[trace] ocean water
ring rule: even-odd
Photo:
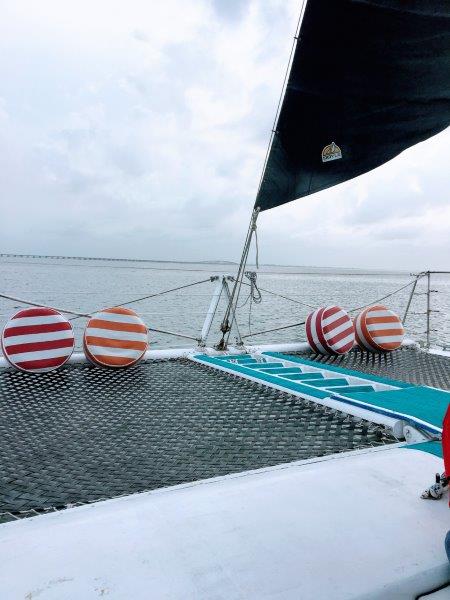
[[[224,274],[234,275],[236,264],[161,263],[145,261],[119,261],[115,260],[6,256],[0,256],[0,293],[47,305],[91,314],[97,310],[131,301],[137,298],[205,280],[206,282],[129,305],[140,314],[148,326],[198,337],[217,282],[210,282],[209,277]],[[262,302],[256,305],[248,300],[249,288],[244,286],[239,300],[238,323],[242,335],[301,322],[314,307],[337,304],[348,310],[372,303],[408,284],[414,278],[410,273],[305,267],[271,266],[261,266],[257,274],[257,283],[262,290]],[[450,348],[450,275],[432,275],[431,304],[431,340],[433,345]],[[426,277],[417,286],[406,325],[407,335],[423,343],[426,339]],[[249,343],[293,342],[305,340],[304,326],[296,327],[246,338]],[[173,347],[190,347],[193,341],[150,331],[150,344],[153,349]],[[411,288],[411,286],[383,301],[386,306],[403,315]],[[24,303],[0,298],[0,328]],[[215,344],[220,338],[219,326],[226,304],[222,295],[207,343]],[[85,317],[72,320],[76,336],[76,349],[81,350]],[[289,300],[273,295],[269,291],[286,296]]]

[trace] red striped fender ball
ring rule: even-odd
[[[87,357],[96,365],[115,368],[128,367],[137,363],[141,360],[148,348],[148,329],[139,316],[131,309],[119,307],[105,308],[95,315],[88,321],[84,334],[84,350]]]
[[[319,308],[308,316],[306,322],[306,334],[309,345],[314,352],[322,354],[344,354],[351,350],[355,341],[354,326],[352,321],[347,312],[337,306],[331,306],[324,308]]]
[[[404,327],[399,317],[392,311],[382,305],[375,305],[364,310],[355,318],[355,332],[358,345],[363,349],[375,352],[387,352],[395,350],[401,346],[404,336]]]
[[[73,329],[69,321],[60,313],[52,308],[37,307],[20,310],[7,322],[2,333],[1,342],[3,354],[10,364],[20,370],[37,373],[51,371],[60,367],[67,362],[73,351],[75,342]]]

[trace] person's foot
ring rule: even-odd
[[[445,540],[445,547],[447,554],[448,559],[450,562],[450,531],[448,531]]]

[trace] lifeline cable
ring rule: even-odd
[[[181,286],[146,296],[120,304],[114,306],[124,306],[147,299],[162,295],[182,289],[214,280],[213,276],[208,279]],[[45,308],[52,308],[66,314],[71,314],[76,316],[68,320],[72,321],[79,318],[88,318],[92,317],[92,314],[86,313],[81,313],[76,311],[54,307],[45,306]],[[189,339],[199,342],[199,338],[179,333],[149,327],[148,329],[155,332],[182,338]],[[32,306],[42,307],[42,304],[15,297],[0,293],[0,297]]]
[[[352,309],[348,311],[349,313],[366,308],[373,305],[378,303],[394,295],[412,285],[417,281],[417,278],[416,278],[398,289],[390,293],[383,297],[363,306],[357,307]]]
[[[73,310],[55,307],[52,307],[31,301],[1,293],[0,292],[0,297],[24,304],[39,307],[52,308],[66,314],[78,315],[75,318],[79,318],[84,317],[89,318],[93,315],[90,313],[83,313]],[[204,283],[214,280],[210,276],[210,278],[163,291],[115,305],[116,307],[129,305],[130,304],[155,297]],[[69,319],[74,320],[76,319]]]
[[[294,327],[297,327],[305,324],[305,321],[297,323],[296,323],[275,328],[258,332],[252,333],[242,336],[242,338],[246,338],[254,336],[260,335],[271,332],[277,331]]]
[[[208,279],[181,286],[167,290],[159,292],[143,297],[126,302],[114,305],[117,306],[124,306],[155,297],[160,296],[165,294],[183,289],[211,281],[214,279],[210,277]],[[75,317],[71,319],[71,321],[76,319],[80,317]],[[82,316],[92,316],[90,315],[79,315]]]
[[[32,306],[47,308],[53,308],[53,309],[63,313],[77,315],[76,319],[77,318],[84,317],[90,317],[91,315],[86,313],[82,313],[68,309],[64,309],[56,307],[50,307],[41,303],[37,303],[19,298],[0,293],[0,297],[24,304]]]
[[[347,312],[354,312],[370,306],[390,297],[401,291],[414,283],[417,279],[414,279],[403,286],[388,294],[363,306],[357,307],[350,310]],[[302,301],[297,300],[287,296],[259,287],[260,291],[267,293],[307,307],[313,309],[317,308],[316,307]],[[242,282],[243,285],[250,286],[250,283]],[[241,307],[246,305],[244,303]]]

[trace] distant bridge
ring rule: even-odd
[[[235,265],[236,263],[229,261],[194,261],[172,260],[141,259],[131,258],[115,258],[72,256],[52,255],[24,254],[4,253],[0,253],[0,258],[19,258],[42,259],[76,260],[93,261],[105,261],[128,262],[155,263],[159,263],[176,264],[180,263],[187,264],[210,264]]]
[[[0,257],[13,258],[52,259],[82,260],[91,261],[99,260],[104,261],[116,261],[139,262],[178,262],[176,261],[159,261],[147,259],[116,258],[91,257],[77,256],[48,255],[27,254],[0,253]]]

